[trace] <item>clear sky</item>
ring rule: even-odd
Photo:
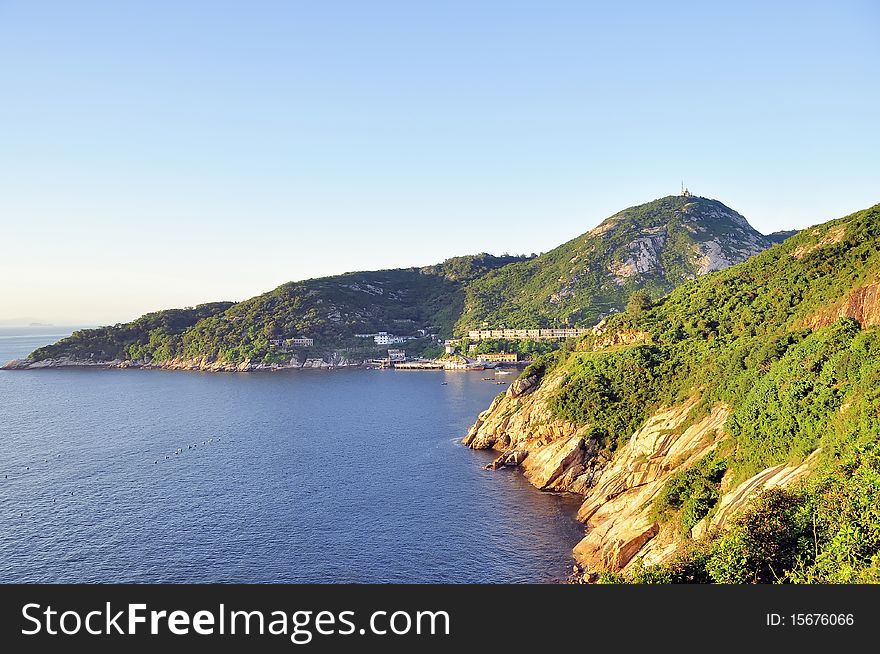
[[[243,299],[287,281],[353,270],[429,264],[460,253],[542,252],[591,228],[619,209],[677,192],[682,178],[695,194],[719,199],[743,214],[762,232],[805,226],[880,203],[880,2],[696,2],[334,1],[0,1],[0,323],[21,319],[83,324],[125,321],[146,311],[222,299]]]

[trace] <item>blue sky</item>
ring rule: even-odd
[[[682,177],[694,193],[723,200],[764,233],[823,221],[880,202],[880,38],[880,5],[874,2],[675,3],[509,2],[166,2],[0,1],[0,322],[20,319],[75,323],[117,322],[159,308],[251,296],[289,280],[354,270],[429,264],[460,253],[542,252],[583,232],[619,209],[677,192]]]

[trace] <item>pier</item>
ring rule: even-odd
[[[414,361],[412,362],[396,362],[390,365],[395,369],[412,370],[440,370],[444,369],[444,364],[431,361]]]

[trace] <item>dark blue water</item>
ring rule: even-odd
[[[299,371],[242,374],[64,369],[0,373],[0,582],[525,582],[562,580],[570,564],[569,550],[583,532],[573,519],[577,504],[573,499],[539,492],[512,471],[489,472],[481,468],[492,456],[464,448],[459,441],[475,417],[504,387],[480,380],[486,373],[398,371]],[[16,359],[57,336],[0,332],[0,360]]]

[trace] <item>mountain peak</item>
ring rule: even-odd
[[[457,326],[459,332],[484,323],[498,324],[502,321],[509,327],[540,327],[558,324],[592,324],[604,315],[622,309],[633,290],[645,290],[658,297],[689,279],[739,263],[771,246],[774,242],[754,229],[742,215],[717,200],[690,195],[668,196],[622,210],[606,219],[590,231],[532,260],[499,269],[476,281],[469,287],[465,310]]]
[[[735,227],[751,231],[759,235],[743,216],[718,200],[695,196],[671,195],[625,209],[609,217],[588,233],[588,235],[600,235],[608,232],[618,226],[622,226],[634,229],[651,229],[661,226],[708,223],[719,226]]]

